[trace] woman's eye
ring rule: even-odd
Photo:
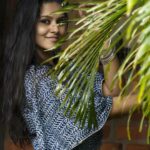
[[[41,22],[41,23],[49,25],[50,24],[50,20],[46,19],[43,19],[39,21]]]
[[[62,20],[58,20],[57,23],[59,26],[62,26],[67,24],[67,20],[65,19],[60,19]]]

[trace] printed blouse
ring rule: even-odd
[[[102,88],[103,76],[101,73],[97,73],[95,79],[94,88],[95,96],[94,100],[95,108],[97,116],[98,128],[93,128],[89,130],[87,121],[84,128],[79,127],[79,123],[74,124],[75,117],[69,118],[64,115],[64,110],[60,109],[60,105],[63,100],[65,95],[58,98],[55,94],[55,89],[57,85],[57,81],[52,78],[51,76],[46,74],[50,67],[47,65],[40,65],[38,66],[32,65],[26,72],[24,85],[25,89],[25,103],[22,110],[23,116],[27,125],[29,132],[29,136],[31,140],[34,150],[71,150],[82,143],[86,139],[101,129],[104,125],[109,115],[112,105],[112,98],[103,96],[102,92]]]

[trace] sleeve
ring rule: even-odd
[[[23,107],[23,116],[27,125],[28,130],[29,132],[29,136],[31,140],[32,144],[34,148],[34,150],[44,150],[44,141],[42,125],[40,120],[38,108],[38,101],[36,97],[36,86],[35,82],[34,69],[32,68],[30,68],[27,72],[25,76],[24,89],[25,87],[25,103]]]
[[[102,93],[102,86],[104,79],[103,75],[101,73],[97,73],[96,76],[94,85],[95,99],[94,97],[95,104],[95,108],[97,116],[98,126],[99,129],[101,129],[104,125],[108,118],[111,110],[112,108],[112,97],[108,96],[104,96]]]

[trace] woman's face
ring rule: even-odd
[[[43,3],[41,9],[40,16],[37,23],[36,28],[36,34],[35,38],[37,46],[41,49],[49,49],[53,47],[58,40],[62,36],[66,33],[67,24],[66,23],[66,18],[64,14],[55,14],[53,13],[61,8],[61,5],[55,2],[51,2],[47,3]]]

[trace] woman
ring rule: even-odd
[[[65,111],[63,109],[59,110],[60,103],[63,99],[64,95],[58,99],[55,95],[54,90],[58,82],[54,80],[46,75],[47,71],[57,62],[53,61],[46,65],[40,65],[43,61],[53,55],[52,53],[46,53],[42,50],[52,48],[60,38],[66,34],[67,26],[66,19],[67,21],[67,14],[58,14],[52,13],[62,8],[62,0],[20,0],[17,5],[16,14],[12,28],[9,33],[4,54],[4,69],[3,96],[1,113],[2,117],[1,120],[4,124],[8,135],[12,138],[14,142],[19,142],[21,144],[30,140],[35,150],[64,150],[79,149],[83,150],[88,148],[88,138],[103,127],[108,117],[112,107],[112,98],[109,96],[116,96],[119,92],[118,83],[116,82],[112,91],[109,90],[112,78],[113,78],[118,68],[118,60],[114,57],[109,60],[107,65],[106,60],[104,64],[103,63],[104,77],[108,79],[103,81],[103,75],[99,72],[95,78],[95,106],[97,113],[98,129],[89,129],[87,125],[82,129],[76,124],[74,124],[74,116],[70,119],[62,113]],[[106,70],[108,63],[111,67],[106,76]],[[91,147],[95,150],[97,149],[97,145],[95,144]],[[112,113],[117,111],[113,106]],[[87,140],[84,145],[80,143]]]

